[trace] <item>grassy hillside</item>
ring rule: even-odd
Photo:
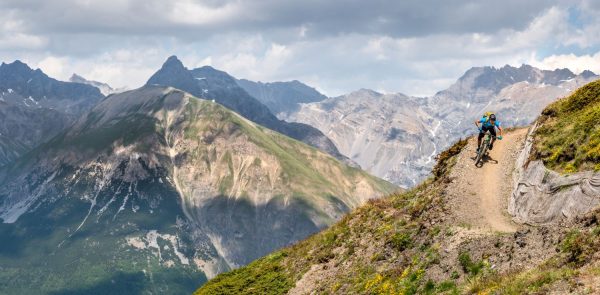
[[[534,150],[532,154],[535,159],[541,159],[548,168],[567,173],[588,170],[600,171],[600,81],[596,81],[583,86],[570,96],[559,100],[549,106],[543,111],[539,121],[539,127],[536,132]]]
[[[442,200],[441,187],[448,179],[448,172],[455,163],[455,155],[460,152],[466,141],[461,141],[440,155],[439,161],[434,170],[434,178],[407,193],[390,195],[389,197],[371,201],[348,215],[332,227],[291,247],[283,249],[232,272],[221,274],[198,290],[195,294],[282,294],[288,291],[314,266],[339,268],[330,277],[319,277],[317,293],[337,293],[341,294],[358,293],[394,293],[453,292],[458,289],[454,281],[435,282],[424,277],[425,269],[439,262],[439,250],[434,242],[436,237],[443,237],[444,233],[441,227],[425,227],[441,209],[438,203]]]
[[[600,210],[579,219],[570,227],[535,227],[523,226],[515,233],[483,233],[464,225],[452,223],[447,210],[445,188],[453,180],[450,174],[466,141],[461,141],[440,155],[432,178],[410,191],[371,201],[347,215],[335,225],[291,247],[285,248],[255,261],[247,266],[218,276],[197,290],[195,294],[420,294],[546,294],[552,291],[562,294],[570,293],[589,294],[600,291],[597,286],[600,281]]]

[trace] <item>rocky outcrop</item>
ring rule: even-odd
[[[600,172],[587,171],[565,175],[560,174],[546,168],[541,160],[529,161],[531,150],[533,146],[533,133],[536,128],[534,124],[529,134],[525,146],[516,162],[515,185],[509,204],[509,213],[514,216],[515,221],[534,225],[563,223],[571,221],[575,218],[591,211],[600,204]]]

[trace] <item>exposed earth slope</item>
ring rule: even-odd
[[[503,140],[497,140],[493,148],[484,159],[484,163],[481,169],[472,164],[476,154],[477,138],[471,138],[465,148],[457,157],[457,163],[449,176],[453,179],[447,186],[446,190],[449,195],[448,202],[456,224],[467,224],[478,229],[509,233],[515,231],[517,227],[511,220],[506,211],[509,197],[513,187],[512,173],[515,168],[515,160],[523,146],[527,132],[526,127],[505,133]]]

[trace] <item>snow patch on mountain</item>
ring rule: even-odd
[[[138,250],[149,250],[158,258],[160,262],[170,267],[173,266],[169,260],[163,260],[163,251],[172,250],[173,254],[177,257],[182,265],[190,265],[190,259],[183,254],[180,250],[179,241],[177,236],[169,234],[161,234],[156,230],[149,230],[145,236],[126,237],[126,244]],[[159,243],[159,239],[169,243],[170,247],[166,245],[161,249]]]

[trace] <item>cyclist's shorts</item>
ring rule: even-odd
[[[486,132],[486,131],[490,131],[491,134],[495,139],[496,135],[496,131],[494,126],[482,126],[482,128],[481,132],[480,132],[478,137],[479,139],[483,138]]]

